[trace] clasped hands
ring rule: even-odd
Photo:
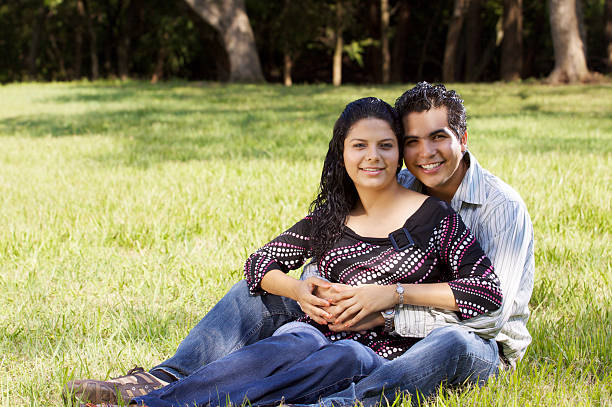
[[[395,307],[397,303],[395,292],[395,286],[389,285],[365,284],[354,286],[336,283],[332,283],[317,277],[309,277],[299,285],[298,302],[302,310],[317,323],[327,325],[333,331],[364,331],[385,324],[380,311]]]

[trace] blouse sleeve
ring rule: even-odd
[[[312,253],[310,241],[311,221],[311,217],[306,217],[249,256],[244,267],[245,278],[251,294],[264,294],[266,293],[260,286],[261,281],[267,272],[274,269],[279,269],[286,273],[290,270],[296,269],[302,266],[308,258],[312,257]]]
[[[499,280],[494,271],[493,265],[481,248],[478,242],[457,213],[452,213],[444,218],[434,230],[434,234],[441,261],[450,269],[451,275],[448,283],[454,295],[461,319],[466,319],[498,309],[502,303],[502,294]]]

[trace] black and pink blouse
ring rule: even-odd
[[[500,308],[502,300],[502,294],[492,265],[469,230],[448,204],[430,196],[414,214],[407,219],[403,227],[384,238],[363,237],[345,226],[340,239],[317,262],[319,274],[330,281],[353,285],[373,283],[384,285],[399,283],[413,284],[447,282],[454,293],[460,319],[467,319]],[[279,269],[284,272],[301,267],[312,255],[310,240],[311,232],[311,218],[306,217],[251,255],[245,263],[245,275],[251,294],[265,293],[260,286],[261,279],[270,270]],[[392,359],[402,354],[421,338],[400,337],[382,332],[382,327],[368,331],[364,334],[353,332],[334,333],[306,317],[306,321],[318,327],[330,340],[353,339],[369,347],[385,358]]]

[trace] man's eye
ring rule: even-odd
[[[435,134],[431,137],[435,140],[446,138],[446,134],[442,133],[437,133],[439,134]]]
[[[414,145],[416,142],[416,140],[406,140],[405,145]]]

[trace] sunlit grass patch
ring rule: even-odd
[[[295,86],[167,83],[155,86],[138,82],[61,83],[0,86],[0,276],[0,405],[61,405],[60,388],[72,377],[113,377],[138,364],[149,368],[172,355],[180,340],[242,275],[242,265],[248,254],[302,217],[314,196],[333,123],[345,104],[358,97],[377,95],[392,104],[407,86],[365,87]],[[457,85],[468,107],[469,146],[483,166],[513,186],[525,200],[535,226],[536,276],[529,327],[534,340],[518,370],[504,373],[481,389],[449,389],[425,403],[442,406],[611,405],[612,361],[611,247],[612,102],[610,86],[549,87],[519,84]]]

